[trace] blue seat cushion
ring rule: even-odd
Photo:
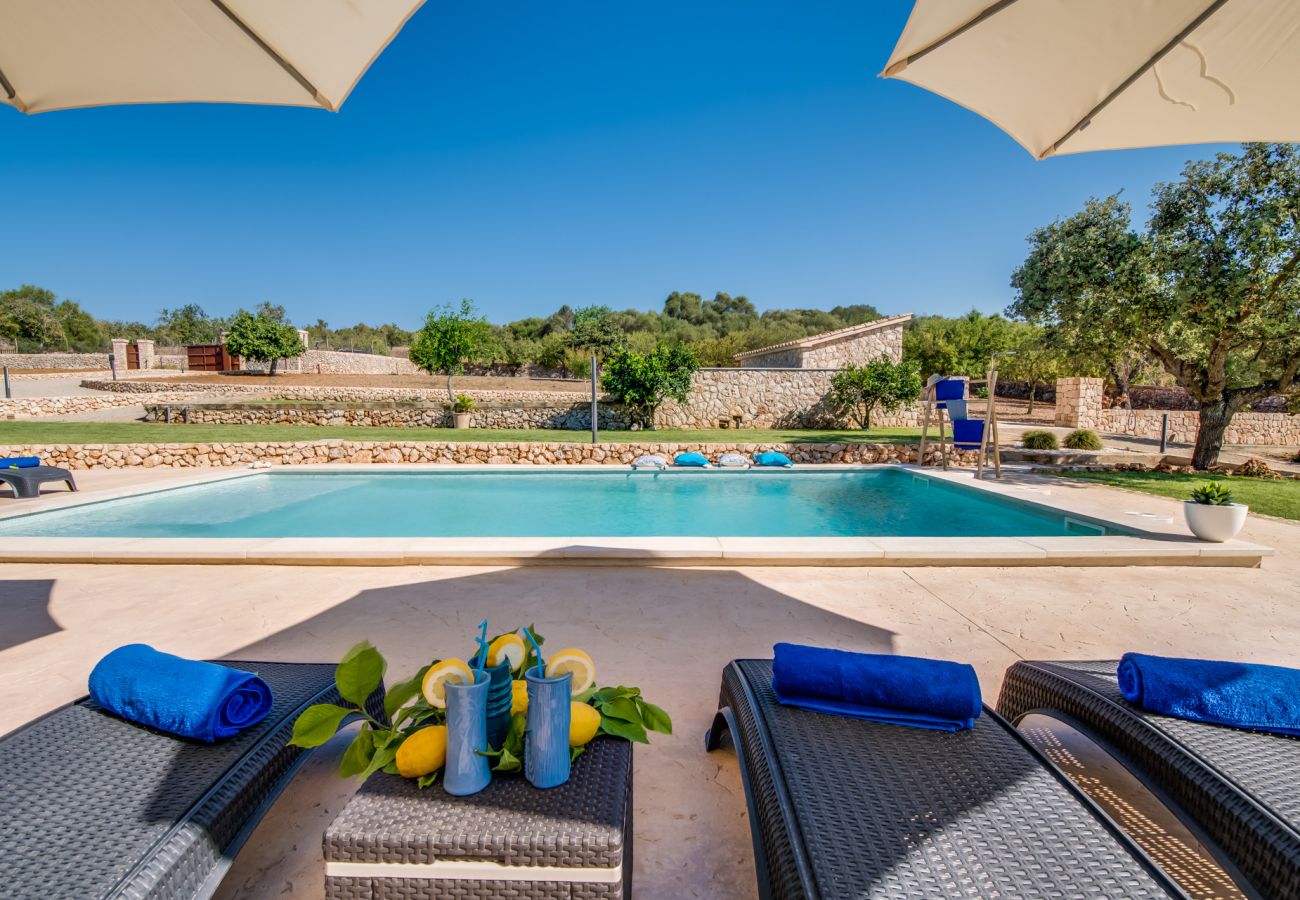
[[[674,461],[675,466],[688,467],[708,467],[710,464],[709,460],[703,454],[696,452],[687,452],[678,455]]]

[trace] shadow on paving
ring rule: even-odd
[[[54,584],[53,580],[40,579],[36,580],[10,580],[0,581],[0,650],[5,650],[48,635],[55,634],[63,629],[49,614],[48,608]]]

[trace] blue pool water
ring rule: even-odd
[[[1039,536],[1107,533],[1100,525],[1069,518],[1050,509],[1023,504],[895,468],[855,471],[732,472],[528,471],[347,473],[273,472],[1,520],[0,536],[194,537],[269,537],[710,536]]]

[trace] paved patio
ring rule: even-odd
[[[554,647],[576,644],[593,653],[602,683],[634,683],[673,714],[677,733],[637,750],[636,891],[641,898],[747,898],[755,895],[752,862],[740,780],[731,753],[705,755],[701,738],[713,715],[721,667],[732,657],[769,655],[774,640],[793,640],[864,650],[939,656],[970,661],[979,672],[987,702],[995,701],[1003,669],[1018,658],[1108,658],[1128,650],[1223,657],[1296,665],[1300,634],[1300,525],[1253,517],[1242,537],[1279,550],[1259,568],[1024,568],[816,568],[338,567],[10,564],[0,568],[0,732],[84,693],[86,675],[98,656],[123,642],[143,641],[186,655],[333,662],[358,639],[369,638],[390,658],[392,673],[404,674],[433,656],[466,652],[472,626],[486,614],[498,625],[535,622]],[[218,895],[227,898],[320,897],[323,888],[319,835],[354,787],[330,772],[343,743],[335,741],[313,759],[254,835]],[[1053,492],[1082,492],[1115,510],[1180,516],[1176,502],[1092,485],[1056,482]],[[151,471],[78,473],[87,490],[156,478]]]

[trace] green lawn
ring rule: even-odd
[[[124,422],[11,421],[0,423],[0,444],[102,444],[143,442],[162,443],[193,442],[224,443],[334,439],[363,440],[452,441],[590,442],[590,432],[569,430],[521,430],[417,428],[382,428],[354,426],[164,424]],[[782,443],[791,442],[846,443],[913,443],[919,441],[919,430],[899,428],[865,431],[757,430],[699,430],[601,431],[600,443],[630,442],[716,443]]]
[[[1245,478],[1227,478],[1223,479],[1231,489],[1234,501],[1247,504],[1253,512],[1300,521],[1300,480],[1276,480]],[[1185,500],[1196,485],[1216,478],[1208,475],[1150,472],[1062,472],[1062,476]]]

